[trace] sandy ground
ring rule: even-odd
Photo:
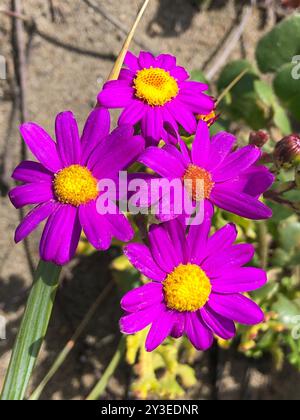
[[[38,32],[28,37],[28,57],[27,104],[30,119],[37,122],[53,133],[55,115],[60,111],[70,109],[75,113],[81,126],[95,101],[96,95],[112,67],[113,59],[118,53],[124,37],[122,31],[118,30],[92,6],[99,4],[125,28],[129,28],[134,19],[141,0],[128,0],[121,2],[114,0],[53,0],[54,14],[47,0],[25,0],[23,4],[26,15],[33,17],[38,26]],[[140,48],[139,43],[155,53],[165,52],[175,54],[179,62],[190,70],[209,67],[211,55],[221,50],[225,38],[239,17],[239,8],[245,1],[213,1],[211,9],[202,14],[189,0],[152,0],[148,10],[137,32],[132,48],[136,53]],[[31,389],[43,376],[94,300],[110,278],[108,263],[118,252],[114,249],[107,254],[100,254],[76,260],[65,269],[49,331],[39,364],[31,385]],[[0,342],[0,388],[9,359],[11,349],[32,279],[28,255],[36,265],[39,232],[35,233],[30,239],[26,249],[21,245],[13,246],[13,232],[20,218],[7,199],[5,182],[1,182],[0,203],[0,314],[7,318],[7,339]],[[43,394],[43,399],[80,399],[85,397],[112,356],[118,337],[118,297],[115,291],[99,311],[67,361]],[[270,398],[299,398],[300,377],[290,369],[283,373],[274,374],[271,363],[250,362],[229,353],[220,353],[219,398]],[[13,97],[12,87],[14,83],[12,34],[10,18],[0,16],[0,54],[7,59],[9,80],[0,82],[0,149],[2,181],[7,181],[8,175],[20,160],[21,144],[17,129],[20,119]],[[271,23],[263,22],[261,15],[257,11],[250,20],[243,37],[230,58],[246,57],[253,60],[255,42]],[[129,398],[128,390],[132,374],[124,364],[110,383],[105,398]],[[199,384],[187,393],[187,398],[210,398],[213,394],[209,382],[204,378],[209,377],[209,371],[204,372],[199,363]],[[240,386],[246,375],[251,379],[246,390]],[[11,9],[10,0],[2,0],[1,7]]]

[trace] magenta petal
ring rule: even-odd
[[[255,146],[249,145],[233,153],[229,156],[225,158],[223,162],[213,173],[213,180],[216,182],[223,182],[230,179],[234,178],[244,171],[256,162],[260,158],[261,154],[261,150]]]
[[[125,80],[131,84],[132,84],[135,76],[135,74],[132,70],[128,69],[122,68],[120,72],[119,80],[121,81],[125,81]]]
[[[162,310],[162,305],[158,304],[151,306],[144,309],[135,313],[130,314],[125,316],[121,318],[120,323],[120,328],[122,333],[129,334],[134,334],[146,328],[150,324],[152,323],[157,316]]]
[[[72,112],[64,112],[59,114],[56,118],[56,124],[55,128],[58,152],[60,156],[61,161],[64,166],[68,166],[80,163],[81,151],[80,139],[79,135],[78,126],[75,118]]]
[[[170,334],[173,338],[180,338],[184,334],[185,328],[185,317],[186,317],[185,313],[179,313],[179,311],[176,315],[174,322],[174,324],[172,330]]]
[[[217,168],[224,160],[229,154],[231,152],[236,141],[236,138],[232,135],[225,132],[221,132],[212,137],[211,142],[209,158],[207,164],[206,169],[211,171]]]
[[[61,162],[58,155],[55,143],[45,130],[41,127],[34,123],[26,123],[21,126],[20,129],[21,134],[25,141],[27,145],[33,154],[44,167],[54,173],[60,170],[62,166]]]
[[[164,298],[163,292],[162,285],[158,283],[149,283],[137,288],[130,291],[122,298],[121,303],[121,307],[127,312],[132,313],[140,311],[153,305],[158,305],[162,303]]]
[[[103,139],[109,135],[110,127],[110,115],[108,110],[103,108],[98,107],[93,110],[90,114],[85,125],[81,139],[82,154],[81,157],[81,164],[85,165],[86,164],[91,153],[100,142]]]
[[[153,55],[149,52],[145,52],[143,51],[141,52],[140,52],[138,60],[141,68],[144,69],[150,68],[152,66],[154,67],[156,64],[156,60]]]
[[[163,122],[162,135],[162,139],[168,146],[168,144],[173,145],[177,145],[179,141],[179,140],[178,126],[176,122],[177,121],[171,122],[165,119],[164,111],[163,113]]]
[[[186,264],[188,261],[188,249],[187,245],[186,234],[185,235],[186,228],[182,221],[178,218],[174,220],[172,220],[165,225],[165,226],[167,230],[171,241],[175,249],[175,251],[178,257],[178,259],[181,263]]]
[[[158,204],[155,209],[155,213],[158,220],[162,222],[167,222],[176,218],[185,216],[182,212],[185,203],[190,203],[190,197],[185,189],[184,189],[182,183],[180,190],[180,192],[178,187],[178,196],[172,193],[172,191],[170,195],[162,193]],[[181,203],[178,201],[181,200]],[[187,215],[188,217],[191,215]],[[176,191],[177,193],[177,188]]]
[[[12,178],[18,181],[29,183],[35,183],[40,181],[47,182],[51,183],[53,177],[53,173],[49,171],[41,164],[36,162],[28,161],[22,161],[14,171],[12,175]]]
[[[171,273],[182,261],[180,261],[180,257],[177,253],[166,228],[164,225],[152,225],[150,228],[149,233],[150,249],[155,261],[161,269],[167,273]]]
[[[21,241],[37,228],[37,226],[52,214],[58,204],[53,201],[49,201],[36,207],[26,215],[26,216],[17,228],[15,234],[15,242],[17,243]]]
[[[211,281],[214,292],[219,293],[226,293],[226,294],[251,292],[264,286],[267,281],[267,277],[266,273],[262,270],[257,268],[249,267],[240,268],[228,270],[225,269],[224,273]]]
[[[156,60],[157,62],[157,66],[160,67],[161,67],[168,71],[176,67],[176,57],[169,54],[162,54],[158,56]]]
[[[180,149],[184,159],[185,165],[187,166],[191,163],[191,153],[186,144],[183,140],[179,137],[178,141]]]
[[[257,198],[271,187],[275,180],[275,176],[269,171],[269,169],[263,166],[253,166],[242,173],[240,177],[238,177],[232,181],[226,182],[225,186],[227,190],[228,188],[236,190]]]
[[[212,293],[208,306],[212,309],[217,313],[227,318],[238,322],[242,324],[249,325],[253,325],[261,323],[264,319],[264,314],[257,304],[242,295],[238,294],[233,294],[229,295]]]
[[[212,253],[205,261],[202,266],[206,273],[211,277],[215,277],[221,275],[226,270],[233,268],[240,267],[246,264],[253,259],[255,253],[255,249],[252,245],[248,244],[239,244],[226,248],[220,252]]]
[[[147,106],[145,105],[143,101],[137,99],[133,99],[130,104],[124,109],[119,118],[118,124],[121,125],[129,124],[133,126],[139,122],[140,121],[141,121],[147,110]]]
[[[154,260],[149,249],[146,245],[136,243],[127,245],[124,249],[124,253],[127,257],[133,266],[138,270],[144,275],[150,279],[158,281],[162,281],[166,278],[166,273],[160,269]]]
[[[210,237],[207,244],[206,254],[208,255],[213,254],[213,255],[219,252],[225,248],[231,246],[236,240],[238,234],[236,226],[231,223],[226,225]]]
[[[190,92],[192,95],[195,91],[197,93],[208,90],[209,89],[209,85],[202,83],[194,81],[185,81],[180,84],[181,90],[182,91],[185,93]]]
[[[98,250],[106,250],[110,247],[112,238],[111,230],[109,225],[106,220],[105,216],[98,214],[95,201],[91,201],[89,204],[83,205],[79,207],[79,218],[84,232],[87,237],[88,241]]]
[[[189,230],[188,237],[187,235],[187,240],[189,251],[189,260],[193,263],[200,264],[206,254],[206,249],[208,238],[209,233],[211,228],[211,220],[213,216],[214,212],[213,206],[211,204],[208,200],[205,200],[204,209],[204,218],[202,224],[198,225],[192,225]]]
[[[159,314],[153,322],[147,337],[145,345],[147,351],[150,352],[156,349],[169,335],[173,327],[174,322],[176,318],[176,314],[172,311],[169,310],[163,306],[162,307],[164,308]]]
[[[61,205],[49,218],[46,224],[40,244],[40,253],[43,260],[52,262],[58,265],[63,265],[69,262],[75,254],[79,242],[81,231],[81,227],[78,216],[78,209],[72,206],[66,205]]]
[[[117,80],[113,81],[110,81],[105,84],[103,90],[99,93],[98,97],[98,101],[100,105],[108,108],[122,108],[128,106],[132,100],[134,96],[134,90],[130,84],[127,80]]]
[[[204,351],[208,350],[212,346],[213,342],[213,334],[203,321],[201,315],[199,311],[192,313],[186,313],[186,322],[185,327],[186,333],[189,339],[193,345],[197,350]]]
[[[177,122],[189,133],[193,133],[196,131],[197,125],[196,117],[194,116],[193,112],[188,109],[188,107],[187,107],[176,98],[176,99],[172,101],[167,104],[167,107],[169,111]]]
[[[201,311],[202,318],[205,323],[212,331],[215,334],[219,337],[225,340],[229,340],[233,338],[236,334],[236,330],[234,322],[218,314],[208,307],[204,307]]]
[[[188,164],[186,162],[185,158],[181,152],[181,151],[177,150],[179,149],[173,145],[169,144],[163,146],[163,150],[172,155],[178,160],[183,167],[186,167]]]
[[[131,164],[135,162],[137,158],[142,152],[145,146],[145,140],[140,136],[132,136],[131,132],[132,127],[128,126],[124,126],[118,128],[97,147],[92,154],[88,164],[91,168],[94,176],[99,179],[105,179],[118,176],[120,171],[128,168]]]
[[[37,183],[31,183],[16,187],[12,189],[9,193],[9,197],[13,205],[17,208],[21,208],[27,205],[38,204],[49,201],[54,198],[52,187],[52,184],[49,182],[41,182]]]
[[[181,82],[187,80],[190,76],[189,74],[184,67],[178,66],[170,70],[170,74],[178,81]]]
[[[204,121],[199,121],[195,138],[193,142],[192,149],[192,163],[200,167],[206,168],[210,152],[210,147],[211,145],[210,140],[210,136],[208,126]]]
[[[158,143],[162,138],[163,121],[162,117],[162,113],[159,107],[148,107],[141,124],[142,133],[147,141],[151,143]]]
[[[120,212],[116,205],[112,215],[109,213],[104,216],[110,228],[113,237],[114,237],[120,241],[124,242],[128,242],[132,240],[135,234],[133,228],[124,214],[120,213]],[[110,207],[111,207],[115,204],[111,202]]]
[[[138,61],[138,58],[133,54],[129,51],[128,51],[125,57],[124,64],[130,69],[135,72],[141,69],[140,68]]]
[[[174,155],[167,152],[166,150],[155,147],[148,147],[145,151],[139,158],[139,162],[152,169],[152,170],[160,175],[169,179],[176,178],[182,178],[185,172],[186,168],[184,167],[182,162],[177,159]]]
[[[258,220],[267,219],[272,217],[272,210],[263,203],[256,198],[249,195],[245,194],[229,189],[223,188],[218,186],[212,191],[211,198],[212,202],[219,207],[225,210],[243,217],[254,220]]]
[[[192,92],[194,93],[184,91],[180,91],[178,97],[182,103],[186,105],[194,114],[208,114],[213,110],[215,106],[215,102],[214,101],[210,96],[206,95],[201,92]]]

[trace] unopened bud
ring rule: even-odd
[[[257,147],[261,148],[268,142],[270,138],[269,133],[263,130],[258,130],[260,131],[254,131],[250,133],[249,140],[249,144],[257,146]]]
[[[279,142],[277,144],[275,148],[274,156],[275,162],[278,166],[282,166],[288,168],[294,166],[300,165],[300,138],[297,134],[293,134],[284,138]]]

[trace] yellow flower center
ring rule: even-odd
[[[171,76],[169,72],[164,70],[160,68],[152,68],[139,70],[134,81],[134,85],[136,92],[136,96],[146,102],[152,106],[162,106],[173,99],[178,95],[179,91],[178,83],[175,78]]]
[[[80,165],[72,165],[65,168],[55,174],[54,183],[54,191],[56,196],[59,201],[65,204],[70,204],[74,206],[78,206],[84,204],[86,204],[92,200],[96,199],[98,196],[97,180],[93,176],[89,169]]]
[[[185,185],[192,198],[197,201],[201,201],[206,198],[209,199],[215,184],[212,180],[211,174],[206,170],[190,163],[184,175],[183,180],[185,181]]]
[[[163,284],[165,301],[168,308],[182,312],[194,312],[203,307],[208,302],[212,287],[209,279],[204,272],[199,266],[192,264],[188,264],[186,265],[179,265],[166,279]]]

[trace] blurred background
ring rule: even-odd
[[[26,243],[15,246],[13,242],[14,231],[22,215],[12,208],[6,192],[13,184],[9,174],[25,154],[18,131],[19,124],[24,120],[35,120],[53,135],[55,114],[71,109],[82,126],[118,54],[126,33],[130,28],[141,4],[141,0],[32,0],[20,1],[2,0],[0,8],[0,65],[5,61],[6,75],[2,70],[0,82],[0,314],[6,321],[6,340],[0,340],[0,389],[32,280],[32,273],[38,259],[38,232],[34,233]],[[290,319],[286,321],[286,315],[300,316],[299,295],[300,228],[297,210],[269,196],[274,205],[275,217],[271,224],[256,224],[234,220],[240,227],[241,239],[251,240],[258,249],[257,264],[268,268],[271,285],[257,300],[265,305],[268,315],[266,324],[257,329],[241,330],[237,341],[230,346],[220,342],[212,351],[202,354],[183,348],[176,348],[176,353],[169,363],[181,361],[193,369],[174,370],[165,389],[158,390],[153,383],[169,369],[168,358],[160,354],[165,363],[140,357],[134,368],[124,361],[112,375],[102,399],[124,399],[138,397],[204,399],[300,399],[300,342],[291,337]],[[240,70],[248,66],[257,68],[256,51],[259,40],[285,18],[296,12],[292,9],[300,2],[268,0],[254,2],[237,0],[152,0],[138,29],[132,47],[134,53],[142,49],[158,53],[170,53],[176,55],[179,63],[187,68],[196,80],[207,78],[212,84],[212,93],[217,96]],[[40,382],[95,300],[110,282],[117,281],[98,308],[67,359],[42,393],[42,399],[83,399],[90,392],[111,359],[120,338],[118,326],[120,290],[117,286],[126,272],[119,257],[121,252],[117,244],[107,253],[95,253],[82,241],[77,258],[64,269],[53,316],[40,359],[31,386],[32,390]],[[265,128],[271,133],[272,141],[278,141],[291,130],[299,130],[299,120],[291,108],[287,114],[276,99],[270,101],[270,90],[259,85],[253,94],[248,85],[259,79],[256,75],[249,78],[223,105],[224,114],[218,124],[235,132],[244,143],[248,141],[250,131]],[[134,363],[136,343],[130,343],[131,354],[127,354],[127,361]],[[2,12],[14,10],[22,16],[16,19]],[[228,215],[218,215],[217,224],[228,220]],[[273,75],[262,75],[262,83],[269,83]],[[145,363],[153,363],[153,370],[145,372]],[[237,101],[232,107],[235,94]]]

